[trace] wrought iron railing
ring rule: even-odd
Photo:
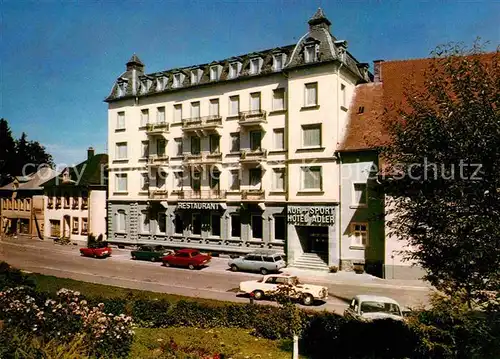
[[[207,200],[226,199],[226,191],[222,190],[214,189],[208,190],[178,190],[178,199],[201,200]]]

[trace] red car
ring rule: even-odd
[[[181,249],[172,254],[162,257],[162,261],[164,266],[171,266],[186,267],[192,270],[196,268],[200,268],[204,266],[210,262],[211,256],[201,254],[198,250],[194,249]]]
[[[80,251],[81,255],[89,257],[99,258],[103,258],[111,256],[113,250],[109,247],[107,242],[101,242],[103,243],[98,243],[94,245],[90,246],[86,248],[80,248]]]

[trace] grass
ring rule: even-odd
[[[136,337],[131,350],[130,358],[153,359],[169,358],[166,353],[171,339],[186,353],[193,353],[194,350],[208,354],[222,353],[226,358],[241,359],[254,358],[289,359],[291,356],[291,343],[288,341],[275,341],[254,337],[248,330],[229,328],[204,329],[192,328],[168,328],[164,329],[136,329]]]

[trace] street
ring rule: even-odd
[[[101,284],[187,296],[237,302],[248,302],[249,299],[236,293],[240,281],[260,279],[260,274],[238,272],[234,273],[229,270],[227,258],[213,258],[208,268],[192,271],[181,268],[164,267],[157,263],[131,260],[129,250],[113,248],[113,254],[110,258],[102,259],[89,258],[80,256],[79,251],[80,246],[69,245],[63,246],[46,241],[19,239],[11,239],[0,241],[0,261],[5,261],[15,267],[26,271]],[[327,286],[330,294],[327,302],[312,306],[310,309],[334,311],[341,314],[352,296],[359,294],[369,294],[389,296],[398,301],[403,308],[426,303],[429,287],[424,284],[416,285],[379,279],[366,275],[358,275],[351,273],[316,273],[311,271],[286,268],[283,272],[297,275],[302,282]],[[274,304],[270,301],[262,301],[263,304]]]

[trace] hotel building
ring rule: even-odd
[[[347,50],[347,42],[335,38],[330,31],[331,24],[320,8],[308,22],[308,31],[297,43],[204,64],[152,73],[145,73],[145,66],[135,54],[127,63],[125,72],[118,77],[108,97],[109,190],[108,197],[108,241],[129,244],[153,243],[173,247],[187,247],[219,252],[244,253],[260,248],[281,250],[287,253],[288,264],[318,269],[341,264],[339,240],[342,236],[339,224],[340,180],[340,163],[335,155],[346,128],[348,107],[356,85],[371,82],[367,64],[358,62]]]

